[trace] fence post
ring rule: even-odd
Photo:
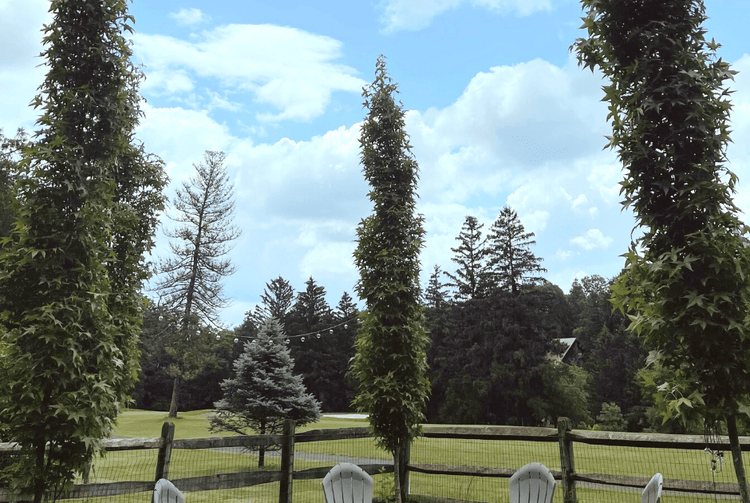
[[[294,466],[295,434],[295,421],[288,419],[284,421],[282,437],[281,464],[281,474],[279,494],[279,503],[292,503],[293,476]]]
[[[163,425],[161,434],[162,444],[159,450],[155,475],[155,482],[163,478],[168,478],[172,447],[174,438],[175,425],[171,422],[165,422]]]
[[[561,417],[558,420],[558,433],[562,478],[563,493],[564,503],[576,503],[576,494],[574,477],[575,471],[573,448],[573,444],[568,432],[572,430],[572,422],[569,418]]]

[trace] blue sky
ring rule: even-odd
[[[575,278],[595,274],[609,278],[620,272],[634,222],[619,203],[620,168],[612,151],[602,151],[608,129],[599,76],[578,68],[568,48],[580,35],[580,3],[570,0],[488,0],[274,1],[198,0],[190,2],[135,0],[129,7],[135,17],[134,60],[148,77],[141,87],[145,114],[137,133],[147,149],[164,159],[173,187],[189,177],[206,150],[224,150],[236,191],[236,224],[244,230],[230,255],[238,271],[224,282],[226,293],[234,302],[221,315],[227,326],[236,326],[259,300],[266,282],[281,275],[300,291],[310,276],[327,289],[329,303],[335,306],[345,290],[353,296],[358,274],[352,263],[356,226],[371,210],[359,162],[358,128],[363,116],[361,89],[372,81],[377,55],[386,54],[389,73],[399,85],[401,102],[408,111],[406,125],[421,172],[419,211],[425,215],[426,241],[422,254],[423,284],[435,264],[452,272],[451,251],[466,215],[475,215],[488,229],[504,204],[515,208],[527,230],[536,232],[535,253],[544,259],[548,279],[567,292]],[[48,22],[47,0],[0,0],[0,125],[7,136],[20,126],[32,131],[37,114],[28,105],[45,74],[39,58],[42,23]],[[750,7],[746,0],[708,0],[708,34],[723,45],[719,54],[740,72],[734,83],[730,168],[741,178],[736,201],[746,213],[750,211],[750,46],[746,25]],[[166,253],[168,240],[160,233],[155,255]]]

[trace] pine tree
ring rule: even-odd
[[[191,352],[190,335],[201,324],[218,324],[217,311],[227,304],[222,283],[223,278],[234,273],[235,269],[230,260],[225,257],[230,250],[230,245],[240,234],[240,230],[232,225],[234,207],[233,188],[224,165],[225,157],[223,152],[206,151],[203,163],[195,165],[196,175],[182,184],[182,189],[178,189],[173,204],[178,213],[170,218],[182,225],[166,234],[176,240],[170,243],[172,256],[160,263],[161,277],[157,284],[160,297],[166,307],[179,310],[182,315],[181,324],[184,346],[177,351]],[[177,417],[180,383],[191,371],[178,366],[174,381],[169,417]],[[197,354],[193,352],[193,361],[200,365]]]
[[[547,271],[540,264],[542,259],[534,255],[529,248],[536,243],[533,239],[534,233],[526,232],[516,212],[506,205],[501,211],[491,228],[488,238],[488,266],[490,270],[491,288],[517,296],[519,294],[521,285],[528,284],[534,284],[545,280],[537,274]]]
[[[215,404],[216,412],[210,419],[210,431],[227,431],[242,435],[253,434],[279,434],[286,419],[292,419],[299,426],[317,421],[320,417],[320,404],[307,392],[300,376],[293,373],[294,362],[287,347],[287,341],[279,323],[273,318],[266,321],[261,327],[255,340],[245,342],[244,351],[234,363],[235,376],[222,382],[223,398]],[[259,466],[263,466],[265,449],[261,448],[259,452]]]
[[[402,457],[412,441],[421,432],[420,425],[429,392],[429,382],[427,378],[426,350],[429,343],[424,327],[423,309],[420,302],[419,271],[419,254],[423,244],[423,216],[416,214],[417,164],[412,155],[404,123],[405,111],[392,97],[398,87],[387,74],[384,56],[377,59],[375,82],[362,92],[369,112],[361,128],[360,147],[364,174],[371,187],[369,196],[374,206],[373,213],[360,222],[357,230],[358,244],[353,257],[361,275],[356,289],[366,304],[366,310],[361,317],[352,368],[360,389],[354,403],[358,410],[369,413],[370,425],[379,443],[394,456],[395,484],[398,501],[402,501],[406,488],[403,484],[406,472]]]
[[[467,300],[483,297],[486,293],[488,279],[485,260],[487,256],[486,239],[482,239],[482,234],[481,230],[483,226],[474,216],[466,216],[462,229],[456,240],[462,243],[456,248],[451,248],[455,255],[451,260],[459,265],[455,274],[445,273],[453,282],[447,284],[456,290],[455,297],[459,300]]]
[[[120,408],[125,405],[138,373],[137,343],[145,304],[139,290],[150,273],[144,258],[151,247],[158,212],[164,206],[161,191],[166,181],[159,159],[148,156],[133,138],[140,114],[137,88],[142,74],[130,63],[131,49],[122,32],[132,30],[125,0],[53,0],[49,6],[53,19],[43,32],[48,72],[33,105],[43,113],[37,122],[40,128],[21,158],[15,231],[0,253],[1,340],[8,344],[7,371],[0,375],[3,392],[0,396],[0,419],[11,441],[19,443],[22,454],[11,466],[10,489],[33,497],[37,503],[47,494],[53,500],[72,483],[76,473],[85,473],[103,438],[107,438]]]

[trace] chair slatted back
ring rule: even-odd
[[[539,463],[529,463],[517,471],[510,479],[510,503],[551,503],[556,485],[554,478],[547,467]]]
[[[164,478],[163,478],[156,482],[155,489],[153,495],[153,503],[185,503],[185,497],[177,487],[170,481]]]
[[[661,494],[662,492],[663,478],[661,473],[656,473],[651,479],[642,492],[642,503],[660,503]]]
[[[358,466],[350,463],[341,463],[333,468],[325,477],[322,482],[325,498],[327,503],[372,503],[373,480],[371,476]]]

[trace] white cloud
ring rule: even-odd
[[[20,1],[0,0],[0,80],[3,90],[0,94],[0,127],[5,135],[13,136],[18,127],[31,128],[39,113],[28,105],[36,94],[37,87],[42,83],[47,67],[39,66],[43,61],[38,57],[43,48],[41,41],[43,36],[41,31],[43,24],[52,21],[48,11],[50,2],[43,0],[34,0]]]
[[[178,12],[169,14],[169,17],[174,20],[177,24],[185,26],[193,26],[205,23],[209,21],[210,17],[208,16],[199,9],[195,8],[181,8]]]
[[[606,236],[598,229],[589,229],[585,234],[571,239],[570,244],[575,245],[587,251],[599,248],[605,249],[612,243],[613,239],[610,237]]]
[[[566,250],[558,249],[555,255],[555,259],[559,261],[566,261],[573,257],[574,256],[574,252],[570,250]]]
[[[177,97],[195,88],[197,79],[208,79],[219,84],[211,86],[223,93],[250,94],[255,102],[269,109],[258,113],[258,118],[267,121],[276,121],[290,119],[307,121],[324,113],[333,92],[341,91],[359,94],[364,83],[352,68],[334,62],[341,57],[341,43],[329,37],[312,34],[295,28],[266,25],[245,25],[233,24],[202,32],[195,40],[187,41],[168,36],[138,34],[134,35],[134,53],[145,65],[147,78],[142,90],[158,94],[169,94]]]
[[[385,11],[381,17],[381,21],[386,25],[384,29],[385,33],[392,33],[404,30],[409,31],[416,31],[427,27],[433,18],[449,10],[454,9],[466,4],[479,8],[483,8],[502,14],[514,13],[520,16],[526,16],[538,11],[551,11],[551,4],[549,0],[385,0]]]

